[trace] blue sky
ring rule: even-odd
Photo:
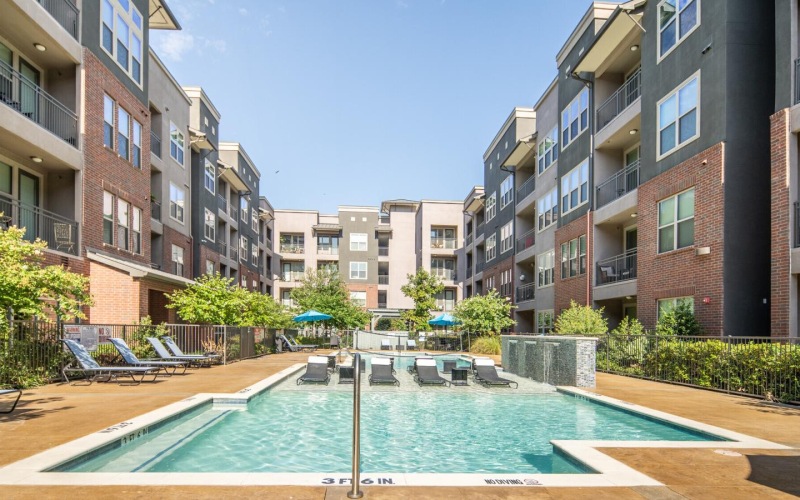
[[[151,44],[181,84],[202,86],[221,114],[221,140],[241,142],[261,173],[261,193],[277,208],[311,209],[334,214],[339,205],[379,205],[382,200],[397,198],[463,200],[473,185],[482,185],[482,155],[514,106],[532,106],[555,76],[555,55],[590,4],[589,0],[343,0],[287,1],[257,0],[167,0],[183,28],[180,32],[152,31]]]

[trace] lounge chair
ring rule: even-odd
[[[331,335],[330,344],[330,348],[332,349],[336,349],[340,347],[340,340],[338,335],[337,334],[333,334]]]
[[[164,336],[161,340],[174,355],[178,357],[187,356],[195,356],[195,354],[185,354],[175,342],[172,338],[168,336]],[[201,355],[197,353],[197,356],[202,356],[209,359],[209,362],[220,362],[222,356],[220,354],[207,352]]]
[[[83,345],[74,340],[68,339],[61,340],[73,354],[81,368],[71,368],[69,363],[62,370],[62,375],[65,381],[70,383],[67,372],[82,372],[91,385],[94,380],[106,382],[121,376],[129,376],[135,385],[141,383],[147,375],[153,375],[153,382],[156,378],[161,368],[155,367],[108,366],[100,366]],[[138,381],[136,375],[140,375]]]
[[[412,339],[408,339],[407,342],[407,350],[418,350],[418,347],[416,341]]]
[[[164,361],[169,361],[188,362],[190,366],[209,366],[214,359],[203,355],[174,355],[168,351],[159,339],[152,337],[147,337],[147,339],[156,352],[157,355]]]
[[[315,345],[309,345],[299,344],[295,342],[290,341],[285,335],[281,334],[279,337],[283,342],[285,347],[291,352],[300,352],[306,350],[315,351],[318,347]]]
[[[330,379],[330,375],[328,371],[328,359],[324,356],[309,356],[306,371],[304,374],[296,379],[296,383],[299,385],[306,382],[323,383],[327,385]]]
[[[179,368],[183,368],[182,375],[187,370],[188,361],[162,361],[145,359],[140,361],[122,338],[110,338],[109,340],[114,346],[127,364],[131,366],[148,367],[156,367],[164,371],[165,375],[170,376],[176,373]]]
[[[425,385],[445,385],[450,386],[450,382],[440,376],[434,359],[415,359],[416,373],[413,378],[420,386]]]
[[[354,384],[354,370],[353,366],[339,366],[339,379],[338,384]]]
[[[372,371],[369,377],[369,385],[386,383],[400,386],[398,379],[394,377],[393,372],[392,360],[388,358],[374,358],[371,363],[372,367]]]
[[[318,347],[318,345],[314,344],[302,344],[298,343],[294,337],[289,337],[288,340],[293,346],[300,349],[300,350],[304,350],[315,351]]]
[[[473,357],[472,360],[472,364],[471,369],[473,373],[473,375],[477,373],[477,367],[476,362],[479,360],[490,360],[493,358],[483,357]]]
[[[392,350],[392,348],[391,341],[388,339],[382,339],[381,342],[381,350]]]
[[[486,386],[493,386],[500,385],[509,386],[513,383],[516,389],[519,383],[500,377],[497,373],[493,359],[477,359],[474,361],[476,370],[475,381]]]
[[[14,411],[21,397],[21,390],[17,389],[0,389],[0,396],[10,394],[16,393],[16,397],[11,407],[8,411],[0,411],[1,414],[8,414]]]
[[[336,356],[334,355],[328,355],[327,357],[326,355],[327,361],[327,368],[331,371],[335,371],[336,369]]]
[[[407,369],[408,373],[414,375],[416,372],[417,363],[418,361],[428,359],[433,360],[434,358],[430,356],[417,356],[419,357],[415,357],[414,363],[410,365]]]

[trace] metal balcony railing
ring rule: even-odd
[[[288,282],[301,280],[304,276],[304,271],[284,271],[282,274],[282,281],[286,281]]]
[[[794,202],[794,222],[793,226],[794,230],[794,248],[800,247],[800,202]]]
[[[227,214],[227,200],[224,196],[220,195],[217,196],[218,203],[218,207],[220,211]]]
[[[281,243],[280,246],[280,253],[300,254],[304,253],[304,244],[299,244]]]
[[[231,204],[230,204],[228,208],[230,218],[235,222],[238,220],[238,209]]]
[[[478,273],[482,272],[483,271],[485,266],[485,262],[477,262],[475,268],[475,272]]]
[[[526,301],[535,300],[535,283],[531,283],[524,285],[516,287],[516,301],[517,303]]]
[[[517,239],[516,244],[516,252],[518,253],[530,247],[534,246],[535,242],[536,229],[535,228],[525,233]]]
[[[155,132],[151,131],[150,136],[150,147],[151,153],[155,155],[161,159],[162,149],[161,140]]]
[[[484,229],[484,222],[480,222],[476,227],[476,229],[475,234],[477,239],[477,236],[483,233]]]
[[[639,170],[640,162],[637,160],[616,173],[597,187],[596,200],[598,208],[607,204],[638,188],[639,182]]]
[[[238,249],[232,246],[231,246],[229,250],[229,257],[231,260],[238,261]]]
[[[599,131],[607,125],[623,111],[640,97],[641,91],[641,70],[639,69],[613,94],[604,102],[599,106],[596,114],[597,130]]]
[[[224,256],[226,256],[228,255],[227,250],[227,244],[224,242],[220,242],[219,245],[219,253]]]
[[[77,115],[37,85],[32,82],[4,62],[0,61],[0,101],[65,141],[74,147],[78,148]]]
[[[388,246],[384,247],[385,246],[379,246],[378,249],[378,255],[381,256],[388,256],[389,254],[389,248]]]
[[[794,61],[794,104],[800,103],[800,57]]]
[[[151,208],[151,218],[154,220],[161,221],[161,203],[156,201],[151,200],[150,204]]]
[[[40,208],[0,194],[0,227],[7,228],[12,225],[25,229],[24,238],[29,241],[33,241],[37,238],[47,242],[47,248],[79,256],[78,233],[79,226],[77,222]]]
[[[317,246],[317,254],[322,255],[339,255],[339,249],[340,248],[331,246],[325,245],[321,246]]]
[[[390,216],[380,216],[379,219],[379,224],[383,224],[387,225],[390,224]]]
[[[431,248],[440,249],[456,249],[456,238],[432,237],[431,240]]]
[[[37,0],[50,14],[73,38],[78,39],[79,25],[79,19],[80,17],[78,8],[69,0]]]
[[[471,245],[474,239],[474,235],[473,233],[469,233],[466,238],[466,245]]]
[[[388,285],[389,283],[389,276],[387,275],[379,275],[378,278],[378,284],[383,285]]]
[[[468,266],[466,272],[466,278],[468,279],[472,277],[473,275],[473,271],[472,266]]]
[[[637,249],[633,249],[621,254],[597,262],[596,266],[597,286],[618,282],[630,280],[637,278]]]
[[[381,309],[386,309],[387,307],[387,302],[378,302],[378,308]]]
[[[431,273],[432,274],[441,278],[445,280],[455,281],[457,275],[455,270],[446,269],[440,268],[432,268]]]
[[[517,203],[523,200],[535,191],[536,183],[536,176],[532,175],[529,179],[524,182],[517,191],[516,195]]]

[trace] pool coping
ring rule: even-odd
[[[200,393],[0,468],[0,485],[173,485],[338,486],[350,486],[350,475],[337,473],[163,473],[43,472],[85,454],[126,438],[134,439],[149,427],[180,413],[187,412],[205,404],[244,406],[255,396],[302,369],[306,364],[298,363],[235,393]],[[574,387],[557,387],[561,392],[723,438],[730,441],[615,441],[593,440],[552,440],[553,447],[594,470],[598,473],[570,474],[501,474],[487,473],[471,474],[423,473],[370,473],[361,475],[361,484],[384,486],[491,486],[599,487],[662,486],[659,482],[601,452],[601,448],[695,448],[742,449],[792,449],[786,446],[594,393]]]

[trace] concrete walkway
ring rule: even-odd
[[[661,499],[684,498],[792,498],[800,495],[800,409],[707,391],[598,373],[597,393],[790,446],[792,450],[739,450],[734,454],[720,454],[714,449],[639,449],[603,448],[603,452],[663,483],[661,487],[617,488],[442,488],[364,487],[366,499],[449,498],[514,499],[562,498],[610,499],[643,498]],[[116,384],[94,384],[87,386],[56,384],[25,391],[17,410],[12,415],[0,415],[0,465],[5,465],[200,392],[235,392],[287,367],[306,360],[307,354],[285,353],[213,368],[193,370],[186,375],[162,379],[155,383],[136,386],[120,386]],[[233,498],[345,499],[348,489],[339,487],[197,487],[10,487],[0,486],[0,497],[34,499],[78,497],[91,498]]]

